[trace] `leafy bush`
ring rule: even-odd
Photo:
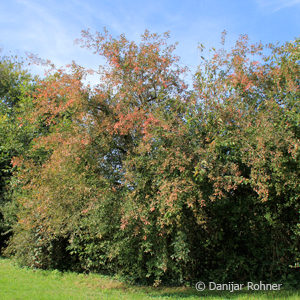
[[[118,40],[107,34],[84,32],[81,43],[106,58],[108,65],[103,67],[101,81],[93,91],[81,83],[87,71],[73,63],[69,71],[59,70],[38,83],[39,88],[34,95],[33,107],[27,120],[42,132],[32,143],[31,149],[24,156],[14,158],[13,162],[17,169],[15,177],[22,190],[15,196],[18,218],[8,250],[25,264],[37,267],[116,273],[136,282],[156,284],[165,283],[181,284],[199,280],[228,281],[296,281],[298,275],[290,268],[299,258],[299,116],[299,41],[290,42],[280,47],[269,46],[271,55],[265,56],[262,45],[249,45],[247,37],[242,36],[231,51],[213,50],[212,57],[204,60],[194,77],[194,88],[189,91],[181,76],[187,71],[179,66],[177,57],[173,55],[174,45],[167,45],[168,34],[161,36],[146,31],[139,45],[129,41],[122,35]]]

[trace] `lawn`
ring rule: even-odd
[[[7,300],[18,299],[26,300],[43,299],[47,300],[56,299],[117,299],[115,300],[124,299],[132,300],[139,299],[179,299],[183,300],[202,299],[215,299],[215,300],[228,299],[300,299],[300,295],[299,291],[282,289],[281,291],[265,292],[251,292],[244,290],[237,292],[220,292],[213,291],[197,292],[195,288],[175,287],[145,287],[129,285],[116,280],[110,277],[96,274],[91,274],[87,275],[70,272],[62,273],[56,270],[50,271],[35,270],[17,267],[11,260],[0,258],[0,300]]]

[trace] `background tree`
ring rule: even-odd
[[[9,187],[11,181],[13,168],[11,164],[12,157],[22,155],[29,147],[30,142],[34,135],[34,129],[24,119],[27,110],[31,109],[32,105],[32,99],[30,95],[34,88],[35,84],[35,80],[25,68],[23,63],[16,57],[8,57],[2,56],[0,59],[0,251],[8,237],[13,220],[9,217],[5,221],[3,217],[4,209],[10,215],[9,211],[11,204],[11,191]]]

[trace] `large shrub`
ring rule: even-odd
[[[31,152],[25,156],[13,159],[18,171],[15,179],[22,188],[15,201],[19,204],[18,221],[8,250],[28,265],[45,268],[72,268],[77,270],[119,273],[134,281],[158,284],[162,282],[181,283],[201,280],[230,281],[296,279],[296,273],[289,267],[299,259],[299,181],[298,177],[299,163],[299,41],[294,41],[280,47],[269,47],[270,56],[266,56],[262,45],[249,45],[246,37],[241,37],[231,51],[213,51],[211,59],[204,59],[194,78],[194,88],[189,90],[181,78],[185,70],[178,65],[178,58],[172,54],[175,46],[167,46],[167,35],[160,36],[146,31],[139,45],[126,39],[123,35],[115,39],[107,33],[94,35],[84,31],[81,43],[106,58],[108,65],[100,69],[100,83],[92,90],[81,83],[86,71],[73,63],[69,72],[60,70],[39,83],[40,88],[35,95],[35,107],[28,119],[44,130],[34,141]]]

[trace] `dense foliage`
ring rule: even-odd
[[[17,221],[12,225],[14,234],[5,253],[14,255],[23,264],[39,268],[52,268],[115,273],[134,281],[156,284],[163,282],[179,284],[201,280],[227,281],[266,280],[285,280],[297,282],[298,271],[290,267],[299,260],[299,114],[299,39],[279,47],[249,44],[247,37],[242,35],[231,50],[212,50],[211,56],[203,61],[195,75],[193,89],[189,89],[182,79],[186,71],[173,54],[175,46],[167,44],[168,34],[161,36],[146,31],[139,44],[129,41],[122,35],[116,40],[108,32],[92,34],[85,30],[79,43],[105,58],[108,64],[99,68],[100,80],[95,88],[84,85],[84,79],[88,72],[74,63],[66,70],[56,69],[44,79],[36,82],[24,121],[35,134],[26,150],[16,154],[12,161],[15,172],[10,182],[13,190],[12,205]]]
[[[15,156],[21,155],[30,147],[29,144],[35,134],[33,127],[23,119],[27,110],[31,109],[32,99],[30,95],[35,86],[34,79],[24,68],[24,63],[20,61],[17,57],[12,57],[2,56],[0,59],[0,251],[5,245],[7,240],[11,233],[11,225],[16,222],[14,215],[14,203],[10,202],[11,196],[11,192],[9,188],[9,184],[12,179],[12,170],[11,159]],[[3,214],[6,214],[6,220],[4,220]]]

